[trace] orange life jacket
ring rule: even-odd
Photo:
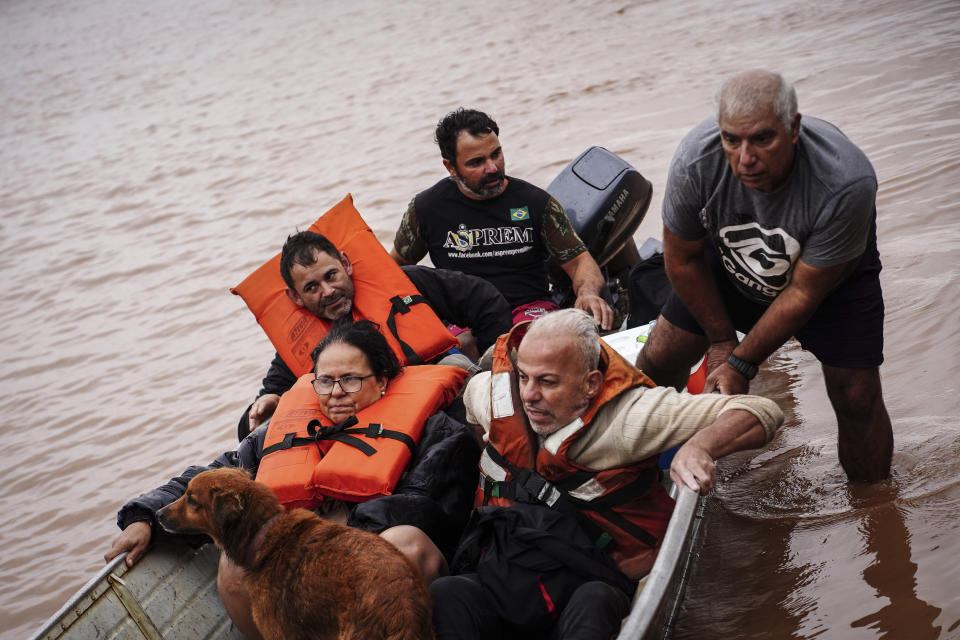
[[[268,427],[256,479],[270,486],[287,509],[297,507],[314,508],[326,497],[355,502],[360,502],[390,494],[405,469],[422,434],[425,421],[455,398],[467,375],[462,368],[438,365],[409,367],[390,382],[384,396],[349,420],[334,427],[321,412],[318,398],[312,387],[313,373],[300,377],[295,385],[283,395]]]
[[[386,251],[354,207],[350,194],[319,218],[308,230],[326,236],[342,253],[347,254],[353,266],[352,279],[355,291],[352,311],[354,319],[366,319],[379,323],[388,342],[402,364],[423,364],[460,344],[436,315],[416,288]],[[230,291],[241,296],[253,313],[287,366],[299,377],[312,370],[311,352],[330,330],[330,324],[289,299],[280,271],[280,254],[277,254]]]
[[[491,405],[491,423],[487,444],[481,458],[481,484],[478,489],[477,504],[508,506],[518,501],[539,503],[582,516],[597,536],[597,545],[607,548],[622,571],[631,577],[639,577],[649,570],[672,513],[673,503],[659,482],[658,455],[628,466],[599,471],[587,469],[568,458],[569,448],[587,429],[599,409],[624,391],[639,386],[656,386],[647,377],[601,340],[601,369],[604,375],[601,390],[578,420],[582,423],[553,453],[539,446],[536,434],[531,430],[519,397],[516,371],[508,354],[518,346],[527,328],[523,322],[498,340],[493,357]]]

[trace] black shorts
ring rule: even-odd
[[[795,335],[803,348],[813,353],[821,363],[831,366],[847,368],[871,368],[879,366],[883,361],[883,332],[884,306],[879,275],[881,267],[874,231],[856,271],[834,291],[826,297],[809,321]],[[743,297],[727,276],[714,248],[707,242],[706,258],[729,316],[739,332],[747,333],[768,307]],[[704,331],[673,290],[661,311],[663,317],[676,326],[699,335],[705,335]]]

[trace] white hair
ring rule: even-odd
[[[752,113],[769,104],[773,105],[775,115],[787,130],[791,129],[794,116],[798,111],[797,95],[794,86],[778,73],[761,70],[754,70],[740,73],[726,80],[721,86],[715,95],[716,119],[719,124],[722,114],[735,116]]]
[[[574,341],[574,345],[585,373],[598,368],[600,359],[600,349],[599,336],[594,318],[590,314],[578,309],[570,308],[560,310],[546,314],[534,320],[528,329],[527,337],[531,336],[569,334]]]

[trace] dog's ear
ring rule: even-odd
[[[244,508],[242,497],[235,491],[217,488],[211,493],[212,511],[214,522],[220,531],[224,531],[230,526],[236,523],[242,516]]]

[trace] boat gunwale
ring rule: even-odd
[[[111,575],[119,578],[125,575],[131,568],[126,565],[125,560],[128,552],[123,552],[108,563],[92,578],[77,591],[70,598],[63,606],[50,616],[40,629],[28,640],[40,640],[48,637],[59,637],[77,619],[107,592],[111,590],[109,579]],[[58,634],[50,636],[50,634],[57,631],[56,627],[60,627]],[[84,604],[86,598],[90,598],[90,603]]]
[[[648,637],[653,630],[652,626],[658,614],[662,612],[669,597],[679,598],[686,578],[685,573],[681,575],[680,587],[670,594],[677,572],[685,569],[689,563],[689,556],[698,531],[697,523],[702,517],[701,502],[705,497],[683,485],[678,487],[674,486],[676,503],[658,554],[650,573],[641,581],[630,612],[622,624],[617,640],[634,640]],[[663,634],[672,622],[674,611],[670,611],[664,628],[658,630]],[[674,608],[680,603],[676,601]]]

